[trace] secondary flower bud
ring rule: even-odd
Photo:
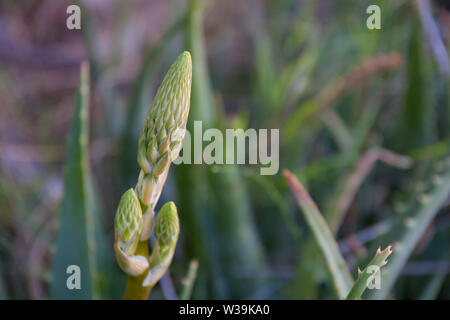
[[[118,235],[119,247],[126,255],[133,255],[135,252],[143,226],[143,221],[142,210],[138,199],[133,189],[131,188],[125,192],[121,198],[116,214],[115,221],[115,230]]]
[[[179,220],[176,205],[172,202],[167,202],[161,209],[156,218],[154,236],[155,234],[156,242],[150,260],[149,271],[143,283],[143,286],[153,286],[165,273],[171,263],[175,250],[180,230],[179,225]]]

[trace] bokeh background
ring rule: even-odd
[[[152,292],[150,299],[175,299],[181,295],[192,260],[199,262],[192,293],[193,299],[336,299],[324,259],[281,173],[282,168],[291,170],[307,188],[330,225],[353,276],[372,258],[378,245],[394,244],[393,259],[402,246],[402,235],[422,218],[418,208],[428,205],[428,181],[437,181],[448,162],[437,162],[449,153],[450,115],[449,75],[450,19],[447,1],[283,0],[214,1],[122,0],[56,1],[0,1],[0,299],[32,299],[65,298],[52,288],[55,251],[62,250],[70,255],[71,245],[56,249],[60,212],[68,208],[61,204],[77,178],[63,173],[69,162],[68,134],[73,116],[81,62],[88,61],[90,69],[88,164],[79,170],[88,182],[89,212],[95,238],[88,240],[96,266],[91,262],[92,288],[83,291],[82,298],[120,299],[126,280],[113,259],[113,219],[121,194],[136,183],[139,168],[136,161],[137,139],[146,111],[168,67],[183,50],[191,51],[194,69],[189,128],[194,120],[203,120],[203,128],[280,128],[280,174],[261,177],[258,165],[237,166],[173,165],[159,205],[171,199],[177,204],[181,221],[181,235],[170,271]],[[450,299],[449,262],[450,201],[445,191],[443,199],[424,211],[433,219],[413,235],[418,238],[386,299]],[[80,30],[66,29],[66,7],[77,3],[82,9]],[[368,30],[366,8],[371,4],[380,5],[382,30]]]

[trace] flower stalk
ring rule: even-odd
[[[139,136],[137,161],[141,169],[139,175],[137,183],[134,189],[129,189],[121,198],[115,218],[115,243],[114,247],[118,264],[129,278],[123,299],[147,299],[152,288],[166,272],[172,261],[179,233],[179,221],[176,205],[172,202],[165,203],[155,218],[155,208],[160,196],[169,171],[170,165],[180,152],[184,136],[189,111],[192,74],[192,62],[190,53],[186,51],[179,56],[170,68],[157,92],[152,104],[149,109],[144,126]],[[154,225],[156,242],[150,255],[148,244]]]

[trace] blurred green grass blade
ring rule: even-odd
[[[307,48],[283,69],[280,74],[275,85],[275,95],[278,99],[278,103],[274,107],[276,108],[275,112],[280,112],[282,108],[299,100],[305,91],[307,89],[311,79],[311,74],[315,66],[319,56],[319,51],[315,45]]]
[[[252,220],[251,213],[245,186],[237,166],[228,166],[224,170],[216,172],[209,166],[188,166],[182,165],[177,168],[176,176],[180,200],[181,225],[185,233],[191,235],[185,239],[190,258],[199,260],[198,280],[193,293],[195,298],[244,298],[254,293],[264,275],[264,266],[260,258],[262,250]],[[223,128],[225,121],[219,113],[213,98],[212,88],[207,68],[206,55],[203,36],[203,14],[206,2],[199,0],[192,0],[188,6],[187,48],[192,54],[193,72],[191,98],[191,105],[187,128],[192,134],[194,121],[202,121],[203,130],[214,127]],[[252,270],[253,274],[241,278],[237,277],[241,270]],[[236,240],[246,240],[241,243]],[[207,295],[201,297],[200,293]]]
[[[82,26],[81,30],[82,30],[83,39],[86,44],[86,48],[87,52],[90,69],[92,76],[92,80],[95,82],[100,75],[102,71],[102,65],[101,67],[99,48],[96,39],[98,39],[96,26],[93,20],[94,18],[88,7],[87,7],[80,3],[83,13]]]
[[[431,278],[420,295],[419,300],[435,300],[438,296],[441,289],[447,277],[445,270],[440,270],[440,271],[432,275]]]
[[[292,141],[296,134],[298,129],[300,128],[306,119],[313,115],[316,111],[322,109],[320,106],[319,101],[311,100],[312,101],[302,102],[296,109],[286,122],[283,129],[286,134],[285,137],[288,142]]]
[[[223,267],[219,262],[219,254],[218,245],[216,239],[216,230],[212,220],[211,212],[212,210],[211,206],[208,202],[210,190],[207,181],[206,171],[198,166],[192,166],[180,165],[175,168],[175,177],[177,182],[179,193],[179,205],[182,233],[188,235],[185,239],[185,248],[189,258],[196,259],[199,261],[199,267],[197,280],[193,293],[194,299],[206,299],[210,298],[223,299],[227,298],[229,294],[223,274]]]
[[[209,298],[224,299],[230,295],[223,273],[223,266],[220,265],[216,232],[211,212],[213,207],[210,203],[211,189],[208,183],[208,172],[203,166],[182,165],[175,167],[175,176],[178,187],[180,215],[182,232],[190,236],[185,238],[186,248],[189,258],[199,260],[198,278],[192,296],[197,299],[205,299]],[[194,0],[189,3],[187,10],[186,49],[191,52],[192,60],[192,71],[191,106],[186,129],[192,133],[194,121],[202,120],[203,129],[213,126],[214,116],[215,111],[212,104],[211,86],[207,72],[203,40],[203,14],[205,3],[202,1]],[[183,143],[191,143],[191,150],[194,150],[193,141],[189,142],[186,138]]]
[[[303,300],[319,299],[319,288],[318,284],[321,283],[324,278],[324,274],[328,272],[327,268],[323,265],[327,264],[323,260],[323,255],[321,255],[321,250],[316,241],[310,236],[305,243],[300,243],[300,256],[296,265],[293,279],[287,288],[286,293],[290,299]]]
[[[252,117],[255,121],[255,125],[259,127],[279,116],[282,108],[297,101],[301,96],[309,83],[310,75],[318,56],[317,51],[313,48],[307,48],[292,61],[284,66],[278,76],[274,66],[273,47],[272,40],[268,33],[263,33],[258,30],[254,36],[255,50],[255,71],[256,75],[255,86],[255,93],[257,109],[253,113]]]
[[[447,119],[445,119],[447,129],[445,133],[446,138],[450,137],[450,76],[447,80],[446,85],[447,90],[446,91],[446,105]]]
[[[324,110],[332,106],[344,95],[353,90],[357,86],[367,81],[376,74],[386,70],[396,69],[401,65],[402,60],[398,53],[391,53],[389,54],[380,54],[364,61],[359,65],[352,67],[344,76],[338,77],[330,82],[317,96],[305,102],[301,102],[296,108],[285,123],[283,128],[285,135],[287,141],[291,141],[295,136],[298,130],[303,126],[307,126]]]
[[[184,284],[180,296],[180,300],[188,300],[191,298],[192,292],[196,278],[197,278],[198,265],[198,261],[196,260],[192,260],[189,264],[188,274],[187,275],[185,281],[184,279]]]
[[[450,194],[450,156],[445,159],[440,160],[434,164],[437,172],[430,174],[432,182],[430,184],[431,190],[424,194],[418,194],[416,197],[420,200],[412,207],[415,211],[410,215],[399,220],[390,235],[394,237],[394,254],[390,262],[382,279],[381,289],[371,291],[368,297],[372,299],[385,299],[393,287],[402,270],[413,250],[418,243],[421,237],[443,204]]]
[[[213,199],[215,220],[218,227],[217,234],[220,244],[220,254],[219,256],[221,265],[225,266],[224,270],[232,291],[233,296],[237,298],[245,298],[251,295],[260,288],[266,276],[264,253],[259,239],[251,213],[251,209],[247,191],[245,184],[242,180],[241,174],[237,165],[221,165],[219,170],[210,170],[210,184],[214,190]]]
[[[433,144],[422,147],[415,149],[414,149],[409,152],[409,156],[416,162],[431,159],[438,158],[446,154],[450,148],[450,141],[449,139],[445,139],[445,140],[437,142]]]
[[[423,40],[418,20],[415,24],[409,41],[408,52],[406,81],[407,87],[404,104],[404,109],[402,123],[402,134],[401,139],[396,138],[398,142],[400,151],[408,151],[412,148],[422,147],[430,142],[431,134],[431,129],[429,125],[434,122],[430,119],[432,109],[429,104],[429,100],[426,96],[427,86],[426,87],[427,76],[425,70],[426,66],[423,62],[424,56],[422,47]]]
[[[341,117],[336,111],[332,109],[327,109],[323,114],[321,118],[328,128],[332,137],[336,142],[340,150],[344,151],[350,149],[354,143],[352,134],[350,130],[344,121]]]
[[[92,76],[92,81],[95,86],[104,109],[105,118],[106,122],[100,122],[94,129],[98,131],[104,130],[109,135],[117,135],[121,126],[122,112],[122,108],[119,107],[117,96],[113,88],[113,78],[110,71],[112,65],[107,68],[106,64],[102,61],[102,57],[100,51],[100,46],[98,40],[100,37],[95,18],[88,6],[82,5],[81,6],[83,14],[81,30],[87,53]],[[114,47],[112,51],[117,52],[117,47]],[[112,43],[116,44],[119,42],[114,42]]]
[[[423,289],[419,296],[419,300],[435,300],[438,298],[439,294],[443,287],[445,282],[448,277],[446,265],[442,264],[435,272],[435,273],[430,276],[426,285]],[[444,254],[439,255],[442,257],[441,261],[449,261],[450,257],[450,251],[448,245],[450,242],[450,233],[447,231],[442,240],[447,244],[444,248]],[[448,230],[449,226],[448,225],[444,227]]]
[[[0,263],[0,300],[5,300],[7,299],[7,295],[3,279],[3,275],[1,265]]]
[[[209,79],[208,72],[206,53],[204,46],[203,33],[203,14],[206,4],[204,0],[191,0],[188,10],[187,37],[187,45],[188,49],[191,53],[192,59],[192,77],[191,100],[197,103],[191,103],[189,119],[199,120],[203,120],[203,127],[209,128],[214,125],[215,117],[215,110],[213,104],[212,87]]]
[[[386,149],[378,147],[373,147],[365,152],[355,163],[356,163],[353,169],[343,175],[341,181],[337,184],[335,192],[334,191],[335,198],[331,197],[332,201],[326,216],[329,225],[334,234],[337,234],[349,208],[364,181],[373,169],[377,162],[382,162],[385,164],[395,168],[405,170],[411,168],[412,164],[412,160],[408,157],[403,156]]]
[[[337,296],[341,299],[345,298],[353,285],[353,280],[349,272],[345,261],[340,253],[336,242],[330,230],[315,204],[307,192],[294,175],[286,170],[283,173],[289,184],[292,192],[298,204],[301,208],[307,222],[326,259],[328,267],[333,279]]]
[[[255,121],[255,126],[258,127],[262,126],[265,121],[267,121],[270,114],[274,110],[270,110],[279,102],[276,96],[275,85],[275,79],[276,75],[275,73],[272,52],[272,46],[271,39],[268,33],[259,31],[257,27],[254,38],[255,54],[255,78],[254,85],[255,95],[257,98],[257,108],[251,118]]]
[[[92,212],[93,220],[91,230],[94,234],[94,238],[93,238],[97,264],[98,264],[97,271],[94,277],[95,292],[97,292],[97,297],[104,299],[119,299],[122,297],[127,278],[125,274],[121,271],[116,262],[113,247],[109,239],[112,239],[114,235],[109,235],[109,238],[103,226],[107,225],[104,220],[103,209],[99,200],[100,197],[97,185],[95,184],[91,174],[89,174],[87,178],[87,186],[88,194],[87,203],[88,211]]]
[[[275,187],[274,182],[267,176],[260,175],[259,173],[249,173],[247,176],[262,188],[265,192],[267,196],[277,207],[279,212],[284,220],[287,227],[292,235],[296,240],[300,240],[301,235],[301,231],[299,226],[295,219],[291,213],[282,195],[279,190]]]
[[[96,295],[93,280],[96,275],[95,243],[93,243],[94,236],[92,226],[94,218],[89,210],[88,199],[89,195],[87,186],[88,176],[88,120],[89,88],[89,70],[87,62],[81,65],[80,84],[74,107],[74,113],[67,143],[66,159],[64,167],[64,194],[59,216],[59,226],[55,252],[52,263],[51,298],[56,299],[93,299]],[[66,282],[69,275],[65,272],[70,265],[77,265],[81,271],[81,290],[68,290]]]

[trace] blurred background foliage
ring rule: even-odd
[[[352,275],[356,278],[357,266],[366,266],[378,245],[394,244],[393,260],[396,253],[396,239],[417,239],[395,264],[397,272],[392,290],[373,297],[400,299],[450,299],[449,271],[450,201],[443,188],[427,207],[427,182],[437,180],[447,164],[436,161],[450,152],[450,110],[448,52],[450,45],[450,16],[445,1],[409,1],[324,0],[176,1],[159,0],[19,1],[3,0],[0,5],[0,299],[30,299],[65,298],[61,262],[79,247],[79,264],[91,269],[82,298],[120,298],[126,280],[112,259],[113,219],[120,195],[136,181],[138,170],[136,158],[138,135],[149,104],[168,67],[181,51],[190,50],[193,60],[193,80],[189,129],[195,120],[203,120],[203,128],[280,128],[280,173],[272,176],[261,176],[257,165],[239,166],[173,165],[160,202],[175,200],[181,218],[181,236],[170,272],[151,293],[150,299],[176,299],[181,293],[191,260],[198,260],[197,278],[193,284],[192,298],[204,299],[336,299],[322,255],[283,178],[281,169],[290,169],[306,185],[334,233]],[[66,29],[66,6],[75,3],[82,7],[82,30]],[[381,6],[382,30],[368,30],[366,9],[371,3]],[[85,84],[91,87],[89,96],[76,95],[83,60],[90,64],[90,81],[85,70]],[[414,215],[421,203],[426,209]]]

